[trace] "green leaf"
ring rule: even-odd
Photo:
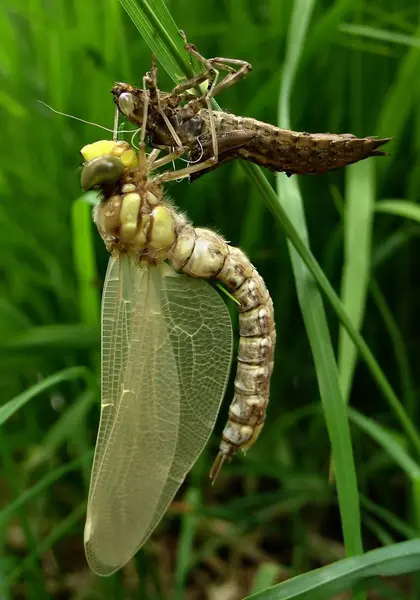
[[[267,562],[260,565],[256,573],[254,583],[252,589],[252,594],[257,594],[255,593],[260,592],[273,585],[276,579],[278,579],[281,572],[281,567],[275,563],[271,563]]]
[[[47,473],[44,477],[38,480],[35,485],[25,491],[18,497],[8,504],[4,509],[0,511],[0,530],[2,530],[15,513],[21,509],[26,503],[35,499],[46,490],[50,488],[54,483],[63,477],[68,473],[80,468],[82,464],[91,462],[93,451],[89,451],[88,453]]]
[[[49,461],[60,448],[64,444],[72,440],[76,433],[80,431],[81,426],[84,422],[87,414],[94,402],[96,396],[93,390],[88,388],[74,401],[60,417],[55,424],[51,426],[39,445],[33,449],[26,465],[26,469],[34,469],[44,462]]]
[[[94,249],[92,215],[92,210],[91,206],[97,204],[97,194],[93,192],[88,192],[76,200],[72,206],[72,219],[73,249],[74,263],[78,279],[80,318],[86,325],[90,325],[98,328],[100,322],[99,279],[97,269]]]
[[[364,583],[367,588],[371,577],[383,577],[399,575],[415,572],[420,569],[420,540],[417,539],[370,551],[361,556],[347,558],[327,566],[296,577],[254,595],[248,596],[247,600],[332,600],[332,596],[354,588],[358,584]]]
[[[70,367],[47,377],[38,383],[29,388],[0,407],[0,426],[4,424],[7,420],[23,407],[31,400],[43,392],[65,381],[71,381],[78,378],[88,379],[90,376],[90,371],[84,367]]]
[[[46,325],[28,328],[23,332],[13,336],[10,339],[0,343],[0,347],[23,351],[28,350],[33,351],[37,350],[56,351],[57,348],[90,348],[98,346],[99,334],[99,326],[91,326],[79,323],[69,324]]]
[[[201,502],[201,494],[199,488],[191,486],[187,491],[184,501],[188,511],[183,515],[182,520],[181,529],[176,557],[176,564],[174,586],[174,592],[173,599],[175,600],[184,598],[185,586],[188,573],[190,569],[190,558],[193,553],[193,548],[194,540],[198,526],[199,518],[196,511]]]
[[[291,259],[296,282],[298,296],[314,360],[320,393],[331,445],[337,484],[338,499],[346,553],[349,556],[363,552],[356,473],[347,414],[340,386],[339,375],[320,293],[309,270],[290,242],[288,242]],[[289,28],[288,44],[283,72],[279,105],[279,127],[290,128],[290,117],[291,91],[314,2],[303,0],[296,0]],[[277,175],[277,185],[279,201],[302,239],[308,244],[308,234],[302,200],[296,178],[286,178],[283,173]]]
[[[420,223],[420,205],[413,202],[401,200],[384,200],[376,203],[375,208],[376,212],[386,213],[398,216],[416,221]]]
[[[420,480],[420,467],[409,455],[403,447],[397,440],[397,437],[388,432],[385,428],[373,420],[363,415],[357,411],[350,408],[348,410],[350,418],[355,424],[379,444],[395,461],[399,465],[401,469],[405,471],[408,477],[413,480]]]
[[[344,217],[344,265],[341,286],[341,298],[347,313],[355,327],[359,332],[363,322],[371,267],[370,263],[373,220],[373,209],[375,196],[374,173],[374,163],[366,160],[349,166],[346,170],[346,197]],[[338,360],[340,379],[344,400],[347,403],[350,396],[357,355],[356,347],[344,327],[340,325],[338,351]]]
[[[182,80],[186,73],[190,78],[193,74],[184,47],[184,43],[177,27],[165,4],[162,0],[141,0],[140,4],[134,0],[120,0],[121,4],[126,11],[152,51],[159,59],[162,65],[175,82]]]
[[[407,35],[392,31],[358,24],[344,24],[339,27],[340,31],[359,37],[366,37],[372,39],[384,41],[390,43],[397,44],[420,49],[420,37]]]
[[[11,586],[28,570],[35,559],[40,557],[44,554],[60,540],[73,531],[80,521],[84,518],[86,510],[86,504],[84,501],[75,508],[72,512],[57,525],[54,528],[49,534],[40,541],[35,551],[29,554],[21,560],[18,567],[5,577],[4,578],[6,586]]]

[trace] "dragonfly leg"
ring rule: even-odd
[[[199,85],[210,78],[212,74],[213,70],[212,68],[210,73],[207,69],[201,73],[185,81],[181,84],[177,85],[172,91],[170,95],[171,100],[177,104],[183,100],[188,99],[197,98],[196,96],[190,93],[185,93],[189,90]]]
[[[197,172],[211,167],[215,165],[218,161],[217,157],[214,156],[200,163],[193,165],[174,171],[169,171],[161,174],[154,178],[153,182],[160,184],[169,181],[181,179],[188,177],[192,174]]]
[[[154,170],[159,168],[179,158],[186,152],[189,150],[187,147],[182,147],[179,149],[175,149],[173,152],[169,153],[158,160],[155,160],[152,162],[149,161],[149,164],[152,168],[149,170]]]
[[[253,132],[248,132],[236,131],[221,135],[217,139],[217,144],[220,148],[223,154],[222,161],[226,160],[226,156],[233,155],[234,151],[249,142],[255,135]],[[176,171],[160,174],[156,179],[161,183],[172,180],[176,180],[184,178],[201,171],[211,170],[219,162],[219,157],[212,156],[205,160]],[[177,150],[159,160],[154,162],[153,169],[160,167],[181,156],[182,152]],[[206,146],[203,150],[204,155],[206,155]],[[184,148],[185,152],[189,149]]]
[[[185,32],[180,32],[185,44],[185,49],[201,63],[205,68],[204,74],[209,74],[213,73],[213,77],[209,77],[208,91],[201,99],[200,105],[203,101],[208,110],[210,130],[214,157],[218,159],[218,145],[216,129],[211,99],[216,96],[219,92],[233,85],[247,74],[252,68],[248,62],[238,59],[231,59],[218,57],[207,59],[201,55],[195,46],[186,40]],[[219,75],[219,71],[216,66],[229,73],[218,83]],[[197,100],[192,100],[191,103],[197,102]]]
[[[146,127],[147,119],[149,104],[149,98],[146,93],[145,100],[143,106],[143,113],[142,126],[140,132],[140,137],[139,141],[138,150],[139,168],[141,172],[145,174],[147,171],[147,160],[145,144]],[[143,87],[145,90],[146,82],[146,75],[143,78]]]
[[[144,89],[149,91],[149,95],[145,93],[145,98],[150,97],[150,105],[151,103],[164,121],[174,141],[177,148],[181,149],[183,146],[181,141],[173,126],[169,120],[161,106],[159,94],[159,90],[157,86],[157,68],[155,56],[153,54],[152,61],[152,69],[146,75],[143,80],[144,82]]]
[[[251,64],[240,59],[235,59],[215,57],[210,60],[213,65],[217,64],[219,68],[230,72],[226,75],[222,80],[213,90],[213,96],[215,96],[223,90],[233,85],[246,76],[252,69]],[[229,65],[234,65],[238,67],[236,70]]]
[[[157,69],[156,58],[154,54],[152,54],[152,66],[150,71],[146,75],[146,80],[147,88],[149,92],[149,96],[151,105],[155,106],[159,106],[159,94],[158,96],[159,90],[157,84]]]
[[[150,166],[155,163],[157,158],[161,152],[163,150],[159,149],[156,149],[155,147],[149,154],[147,158],[148,162],[149,167]]]
[[[210,97],[214,97],[223,90],[233,85],[248,74],[252,69],[251,64],[246,61],[240,59],[236,59],[216,57],[208,59],[202,56],[193,44],[188,43],[184,32],[180,31],[181,35],[185,43],[185,49],[203,65],[208,73],[214,72],[217,81],[218,73],[216,66],[222,70],[229,72],[217,86],[214,80],[209,86],[208,93]]]

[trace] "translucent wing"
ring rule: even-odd
[[[232,333],[229,313],[223,301],[214,289],[204,281],[179,275],[167,264],[148,268],[139,267],[129,255],[110,259],[104,288],[102,306],[102,410],[91,480],[85,529],[85,550],[90,567],[100,575],[109,575],[126,563],[146,540],[162,517],[168,505],[202,450],[213,428],[229,375],[232,346]]]

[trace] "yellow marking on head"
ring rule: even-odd
[[[81,153],[84,159],[89,162],[94,159],[104,155],[108,155],[113,154],[113,150],[116,144],[113,140],[102,140],[86,145],[81,149]]]
[[[117,141],[113,150],[114,155],[120,158],[126,168],[131,168],[135,167],[138,163],[138,159],[136,154],[133,148],[127,142],[123,141]]]
[[[124,141],[101,140],[87,145],[81,149],[81,153],[85,160],[89,162],[94,159],[106,155],[111,155],[120,159],[126,168],[131,168],[136,166],[138,162],[138,159],[134,149],[128,143]]]

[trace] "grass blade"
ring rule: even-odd
[[[93,449],[84,455],[49,472],[33,486],[25,491],[11,502],[2,510],[0,512],[0,529],[2,529],[15,513],[19,510],[28,502],[35,499],[43,492],[52,486],[55,482],[68,473],[77,469],[79,469],[82,464],[90,464],[93,456]]]
[[[252,590],[252,594],[257,594],[255,593],[260,592],[273,585],[276,579],[278,579],[281,570],[278,564],[272,563],[263,563],[258,569],[255,578]]]
[[[374,550],[366,553],[362,556],[347,558],[327,566],[296,577],[264,591],[247,597],[248,600],[329,600],[335,595],[343,592],[363,583],[368,587],[368,581],[373,577],[383,577],[399,575],[418,571],[420,567],[420,540],[417,539]]]
[[[193,553],[193,543],[197,528],[199,518],[195,511],[201,500],[201,496],[199,488],[192,486],[187,491],[185,498],[185,502],[188,507],[188,512],[183,516],[180,536],[178,544],[177,559],[175,573],[174,592],[173,596],[174,600],[180,600],[184,597],[186,580],[190,566],[190,558]]]
[[[339,29],[341,31],[354,36],[361,37],[365,37],[386,42],[420,49],[420,37],[402,34],[396,32],[358,24],[342,24]]]
[[[70,367],[45,378],[45,379],[29,388],[0,407],[0,426],[2,425],[12,416],[32,399],[41,393],[65,381],[71,381],[78,378],[88,379],[91,376],[89,370],[84,367]]]
[[[183,78],[185,74],[192,76],[191,66],[187,60],[184,48],[184,43],[179,33],[179,30],[162,0],[142,0],[138,3],[134,0],[120,0],[121,4],[126,11],[152,51],[158,56],[162,65],[175,82]]]
[[[401,200],[384,200],[376,203],[375,208],[376,212],[385,213],[398,216],[420,222],[420,206],[413,202]]]
[[[378,424],[373,420],[350,408],[348,408],[349,416],[352,422],[353,422],[379,444],[395,461],[411,480],[420,480],[420,466],[413,460],[402,446],[397,440],[396,436],[391,434],[383,427]]]
[[[349,426],[343,398],[340,387],[339,376],[321,297],[312,276],[292,245],[288,241],[291,260],[296,282],[298,296],[313,356],[323,408],[330,439],[337,484],[338,499],[346,553],[349,556],[363,552],[356,474]],[[279,105],[279,127],[290,128],[290,114],[291,92],[300,54],[311,14],[312,3],[296,0],[289,29],[289,38],[283,73]],[[277,178],[277,185],[279,200],[302,239],[308,241],[308,234],[305,219],[302,200],[296,179],[286,179],[282,173]]]
[[[363,321],[371,268],[370,261],[375,191],[374,180],[374,164],[369,161],[363,161],[348,167],[346,173],[346,197],[344,219],[344,265],[341,288],[341,298],[348,315],[352,320],[355,327],[359,332]],[[340,325],[338,351],[338,361],[342,393],[345,403],[349,399],[357,355],[355,345],[344,328]]]
[[[31,565],[34,559],[43,555],[71,530],[84,518],[86,510],[86,503],[84,502],[77,506],[75,510],[50,532],[50,534],[43,539],[36,549],[35,552],[30,554],[23,559],[18,567],[7,576],[5,584],[7,586],[11,586],[18,581]]]
[[[91,204],[88,199],[97,198],[97,194],[91,193],[82,196],[73,203],[72,208],[72,220],[73,242],[74,264],[76,269],[79,285],[79,300],[80,314],[82,322],[95,327],[99,327],[100,320],[98,279],[98,275],[94,250],[92,219],[91,215],[92,211]]]

